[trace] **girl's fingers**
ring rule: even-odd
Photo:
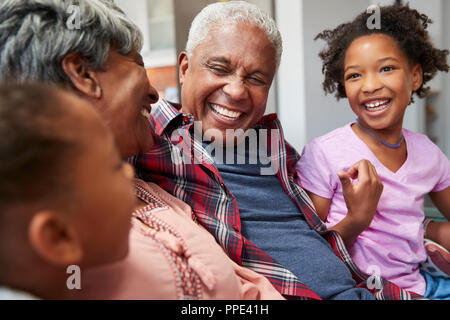
[[[366,160],[361,160],[349,168],[347,172],[342,171],[338,173],[340,179],[350,183],[349,179],[356,180],[356,179],[360,182],[380,182],[380,180],[375,167],[374,167],[370,161]]]
[[[342,186],[342,190],[344,195],[348,195],[351,191],[352,193],[352,184],[350,180],[350,176],[347,172],[342,171],[338,173],[339,178]]]
[[[347,172],[350,178],[354,180],[358,178],[359,174],[359,168],[358,170],[359,163],[358,163],[354,165],[347,171],[349,172]]]
[[[369,162],[366,160],[361,160],[353,166],[352,167],[351,169],[353,174],[354,171],[357,174],[351,177],[354,179],[358,178],[359,181],[364,181],[370,178],[369,167]]]

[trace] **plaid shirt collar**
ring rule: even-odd
[[[175,196],[191,205],[198,220],[215,238],[233,260],[240,264],[266,276],[283,295],[306,299],[320,299],[313,291],[299,281],[297,277],[274,260],[240,234],[240,221],[236,200],[228,196],[224,190],[226,188],[217,169],[200,143],[188,133],[194,122],[193,115],[181,113],[181,106],[161,100],[157,108],[150,118],[151,125],[155,134],[156,149],[147,154],[134,157],[131,161],[135,166],[138,177],[148,181],[154,181]],[[339,234],[333,231],[328,231],[316,213],[311,201],[303,189],[296,184],[296,176],[295,165],[300,158],[295,149],[285,142],[281,126],[276,115],[272,114],[262,118],[257,126],[276,130],[278,134],[278,150],[268,150],[278,167],[278,177],[285,191],[303,213],[310,226],[324,237],[332,247],[336,255],[347,265],[358,285],[373,292],[376,298],[400,300],[418,297],[375,275],[370,277],[360,271],[351,258]],[[190,140],[188,153],[194,158],[200,159],[200,166],[186,165],[177,156],[179,145],[186,145],[186,140]],[[184,139],[178,139],[174,132],[179,130]],[[211,171],[215,177],[210,177],[201,166]]]
[[[172,122],[184,121],[188,120],[190,122],[195,121],[191,115],[181,113],[181,105],[175,104],[170,104],[164,100],[161,100],[156,108],[153,115],[150,120],[153,122],[153,126],[154,130],[158,136],[163,135],[164,131],[169,128]]]

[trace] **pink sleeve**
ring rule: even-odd
[[[240,266],[235,263],[230,260],[235,271],[236,275],[240,280],[240,288],[241,300],[285,300],[281,294],[274,288],[268,279],[261,275],[247,268]]]
[[[307,144],[304,149],[301,158],[297,164],[296,168],[298,175],[298,183],[302,188],[323,198],[330,199],[333,197],[337,174],[333,172],[319,144],[314,140]]]
[[[446,189],[450,186],[450,162],[446,156],[443,152],[439,150],[438,161],[437,167],[440,177],[439,181],[436,185],[432,192],[438,192],[442,191]]]

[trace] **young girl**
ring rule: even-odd
[[[376,273],[405,289],[432,299],[449,298],[450,280],[431,276],[420,272],[419,267],[426,259],[423,228],[424,214],[424,196],[428,194],[446,218],[450,219],[450,164],[447,158],[426,136],[402,129],[403,118],[407,107],[413,100],[413,94],[423,98],[429,89],[423,86],[439,71],[449,71],[446,59],[449,51],[434,49],[427,31],[428,17],[406,6],[395,5],[381,8],[381,29],[368,29],[369,13],[362,13],[354,21],[340,25],[336,29],[323,31],[317,37],[328,42],[328,48],[321,52],[325,77],[324,88],[327,93],[336,92],[336,98],[347,98],[351,108],[357,117],[357,121],[314,140],[305,146],[302,157],[298,164],[299,183],[309,194],[321,218],[328,226],[341,234],[355,262],[364,273],[371,274]],[[353,212],[351,207],[347,210],[342,190],[356,190],[360,184],[375,183],[369,180],[352,183],[358,176],[357,170],[349,165],[367,160],[374,165],[367,170],[376,170],[384,187],[376,212]],[[450,249],[450,227],[448,223],[429,223],[427,237]]]

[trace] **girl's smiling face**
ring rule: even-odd
[[[422,81],[422,69],[419,63],[412,67],[404,53],[399,48],[395,40],[386,34],[373,34],[355,39],[347,50],[344,65],[344,77],[346,94],[353,112],[359,117],[360,124],[368,129],[381,130],[388,129],[401,130],[405,111],[411,100],[412,93],[420,88]]]

